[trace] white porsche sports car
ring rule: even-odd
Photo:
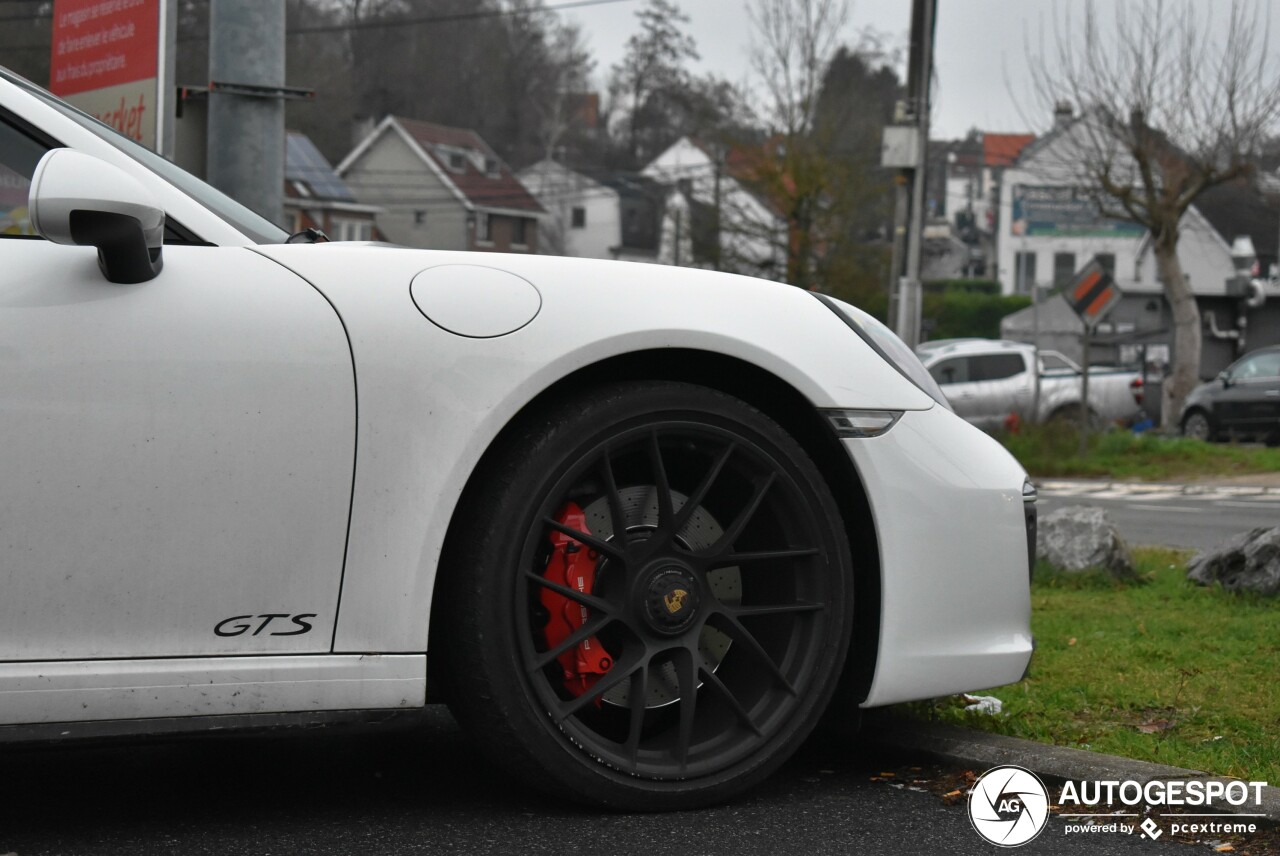
[[[851,306],[785,285],[689,269],[545,257],[429,252],[372,244],[292,243],[272,224],[27,82],[0,74],[0,184],[21,190],[1,210],[0,307],[0,740],[136,734],[367,718],[447,700],[483,751],[539,787],[597,804],[644,809],[688,807],[737,794],[785,761],[836,697],[865,708],[1018,681],[1031,658],[1028,591],[1036,496],[1022,469],[995,441],[955,416],[914,355],[883,326]]]

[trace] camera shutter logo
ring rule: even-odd
[[[1016,847],[1032,841],[1043,829],[1047,821],[1049,804],[1048,793],[1044,785],[1034,773],[1018,766],[1000,766],[987,771],[975,783],[969,797],[968,810],[971,822],[976,832],[988,842],[1005,847]]]

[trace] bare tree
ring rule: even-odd
[[[751,60],[753,68],[763,82],[769,98],[769,119],[777,130],[789,137],[803,136],[813,129],[818,105],[818,99],[826,71],[840,44],[840,31],[848,16],[849,0],[753,0],[748,10],[756,35]]]
[[[754,0],[748,8],[755,32],[751,63],[768,96],[765,113],[773,135],[752,166],[754,184],[785,222],[778,254],[785,258],[785,280],[804,289],[811,286],[817,260],[830,243],[827,228],[837,185],[858,179],[850,175],[844,163],[832,156],[817,130],[820,98],[827,73],[840,45],[840,31],[848,16],[848,0]]]
[[[1081,107],[1081,116],[1070,128],[1070,154],[1050,164],[1058,179],[1088,190],[1103,216],[1136,223],[1149,230],[1157,271],[1172,311],[1175,332],[1172,371],[1163,388],[1163,423],[1173,425],[1189,392],[1198,382],[1201,348],[1201,320],[1195,298],[1178,256],[1179,223],[1198,195],[1208,188],[1247,176],[1280,112],[1280,78],[1269,55],[1268,23],[1254,0],[1232,0],[1228,11],[1216,3],[1201,20],[1187,1],[1145,0],[1140,3],[1104,4],[1111,13],[1101,16],[1092,1],[1086,6],[1081,27],[1069,18],[1055,22],[1055,37],[1048,57],[1030,57],[1033,89],[1046,108],[1068,98]]]

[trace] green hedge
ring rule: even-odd
[[[925,293],[942,293],[961,292],[994,295],[1000,295],[1001,285],[997,280],[987,279],[942,279],[924,281],[923,286]]]
[[[991,294],[980,291],[944,290],[939,292],[925,292],[922,313],[929,339],[940,339],[970,337],[1000,338],[1000,320],[1006,316],[1030,305],[1030,298],[1025,296]]]

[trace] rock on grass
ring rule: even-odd
[[[1067,506],[1046,515],[1039,521],[1037,532],[1037,557],[1066,572],[1081,572],[1096,568],[1104,569],[1116,577],[1128,577],[1134,574],[1133,562],[1128,549],[1118,531],[1101,508],[1081,506]]]
[[[1188,579],[1203,585],[1218,583],[1228,591],[1251,591],[1272,597],[1280,595],[1280,526],[1271,528],[1259,528],[1233,536],[1221,545],[1211,550],[1200,553],[1188,563]]]

